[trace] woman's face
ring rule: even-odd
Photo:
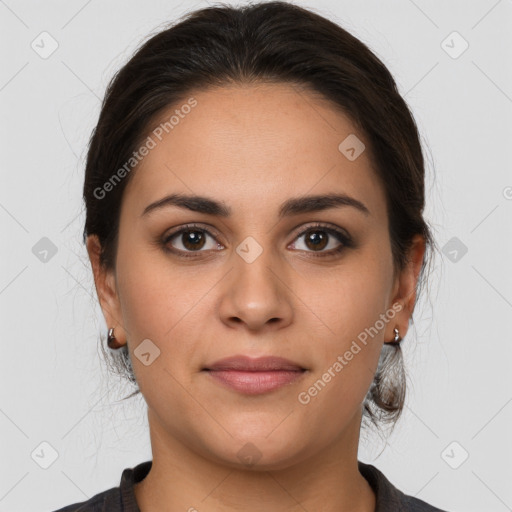
[[[197,104],[190,109],[175,105],[161,117],[163,122],[179,111],[172,129],[149,133],[155,145],[141,161],[123,195],[115,271],[97,285],[108,325],[116,327],[117,340],[127,341],[137,381],[148,406],[151,432],[162,445],[179,444],[209,459],[235,466],[251,460],[263,468],[283,468],[321,452],[338,453],[344,442],[357,443],[362,403],[374,376],[383,342],[392,340],[394,326],[405,336],[422,251],[415,259],[416,266],[394,277],[384,192],[371,166],[369,149],[362,150],[361,142],[368,144],[349,119],[310,94],[289,85],[233,86],[194,93]],[[234,355],[284,357],[305,370],[284,386],[260,391],[231,388],[204,369],[221,359]],[[230,213],[221,216],[216,208],[194,212],[204,203],[190,200],[189,208],[159,201],[174,194],[205,197]],[[306,201],[309,196],[345,195],[346,201]],[[114,294],[105,293],[103,286],[110,286]],[[179,231],[193,222],[187,233]]]

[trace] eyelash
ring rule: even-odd
[[[338,239],[341,243],[339,247],[326,252],[305,251],[303,252],[311,253],[313,257],[327,257],[339,254],[347,248],[353,247],[353,241],[349,236],[340,230],[321,223],[313,223],[296,235],[295,240],[311,231],[322,230]],[[184,258],[192,258],[197,257],[196,254],[207,251],[183,251],[179,249],[170,249],[168,246],[169,242],[176,236],[186,232],[197,231],[208,235],[215,239],[215,236],[207,229],[195,223],[182,226],[179,230],[173,232],[163,237],[161,243],[163,250],[167,253],[172,253]]]

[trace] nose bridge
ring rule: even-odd
[[[277,260],[271,248],[265,243],[265,247],[250,236],[240,243],[236,249],[234,257],[234,268],[235,286],[241,293],[248,294],[248,298],[258,304],[264,298],[269,305],[272,300],[278,297],[281,292],[277,277],[279,273],[275,267]]]
[[[275,284],[276,268],[271,268],[277,264],[277,259],[272,253],[272,249],[268,248],[258,250],[250,241],[240,244],[237,250],[237,254],[239,261],[236,262],[235,269],[238,275],[238,279],[248,281],[255,290],[259,284],[266,288],[270,287],[273,288]],[[235,256],[235,261],[238,259]]]

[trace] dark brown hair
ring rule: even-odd
[[[388,69],[366,45],[335,23],[309,10],[285,2],[273,1],[237,7],[219,5],[194,11],[148,39],[109,82],[97,125],[90,140],[86,164],[84,190],[86,213],[84,236],[97,234],[102,246],[101,263],[108,269],[114,269],[121,203],[124,189],[135,171],[127,172],[108,189],[108,198],[104,199],[105,185],[127,162],[163,111],[185,99],[194,91],[231,84],[249,84],[263,82],[285,83],[306,89],[328,100],[334,108],[343,111],[365,136],[377,176],[385,191],[389,223],[389,231],[395,271],[403,268],[414,235],[421,234],[428,243],[418,287],[422,284],[434,241],[424,217],[424,161],[416,124]],[[365,399],[363,416],[378,427],[380,423],[396,423],[404,404],[406,382],[400,346],[384,344],[376,375]],[[114,368],[137,386],[128,352],[125,345],[118,353],[111,353]],[[141,392],[137,389],[128,398]]]

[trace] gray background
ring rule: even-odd
[[[85,499],[119,483],[122,469],[151,458],[144,401],[116,402],[128,393],[116,377],[109,376],[101,358],[98,335],[107,331],[95,295],[90,269],[81,237],[84,218],[81,197],[86,142],[94,125],[108,80],[148,35],[185,12],[209,2],[143,1],[60,1],[32,2],[0,0],[1,67],[0,72],[1,136],[2,143],[0,207],[2,238],[0,281],[1,376],[0,399],[1,463],[0,512],[50,510]],[[512,97],[512,1],[321,1],[297,2],[338,22],[369,45],[389,67],[413,111],[422,134],[428,165],[428,217],[443,253],[438,257],[429,290],[415,312],[414,325],[404,344],[410,386],[403,417],[387,444],[363,432],[359,458],[378,466],[400,490],[451,511],[512,511],[511,463],[512,387],[510,383],[512,290],[511,266],[512,174],[510,162]],[[46,30],[59,45],[52,55],[44,59],[30,45],[42,45],[40,33]],[[42,252],[48,245],[50,239],[57,252]],[[470,46],[460,55],[465,40]]]

